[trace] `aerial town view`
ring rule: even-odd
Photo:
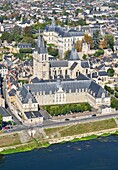
[[[22,0],[0,0],[0,170],[25,170],[26,168],[30,170],[118,170],[117,158],[118,156],[118,0]]]

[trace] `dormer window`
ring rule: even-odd
[[[104,98],[105,98],[105,93],[103,92],[101,97]]]

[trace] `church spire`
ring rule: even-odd
[[[40,34],[40,27],[39,29],[39,33],[37,43],[37,47],[40,48],[41,39]]]
[[[76,49],[75,48],[75,38],[73,36],[72,48]]]

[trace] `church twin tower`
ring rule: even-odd
[[[39,35],[36,47],[33,54],[33,77],[36,77],[40,79],[49,79],[49,58],[47,49],[44,41],[43,38],[40,37],[40,32],[39,30]]]

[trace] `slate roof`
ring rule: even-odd
[[[105,71],[100,71],[99,74],[99,76],[108,76],[108,73]]]
[[[36,99],[35,98],[32,94],[30,90],[28,90],[29,87],[27,85],[27,89],[26,86],[24,85],[20,93],[20,95],[22,103],[28,103],[29,99],[33,100],[32,101],[32,103],[37,103]]]
[[[35,111],[31,112],[24,112],[24,113],[28,119],[35,118],[42,117],[41,113],[38,111]]]
[[[89,61],[81,61],[81,67],[84,68],[89,68],[90,66],[89,65]]]
[[[40,37],[40,34],[37,41],[37,44],[35,50],[40,54],[44,54],[48,53],[46,45],[43,38]]]
[[[51,25],[49,25],[45,27],[45,31],[50,32],[57,32],[59,36],[64,37],[69,37],[80,36],[84,36],[84,32],[80,32],[74,29],[70,29],[69,31],[65,31],[61,26]]]
[[[67,60],[80,60],[79,57],[79,56],[75,48],[76,47],[73,47],[69,54],[67,58]]]
[[[32,79],[31,83],[40,83],[40,80],[36,77],[33,79]]]
[[[77,36],[84,36],[84,32],[80,32],[76,30],[72,29],[71,29],[68,31],[72,37]]]
[[[70,33],[67,31],[63,31],[59,33],[59,36],[64,37],[71,37]]]
[[[68,61],[64,60],[58,60],[54,61],[50,61],[50,67],[68,67]]]
[[[114,46],[118,46],[118,41],[117,39],[114,43]]]
[[[5,107],[0,107],[0,114],[4,117],[11,116],[7,109],[3,108]]]
[[[28,43],[20,43],[19,45],[18,43],[18,48],[32,48],[32,45]]]
[[[11,89],[9,92],[9,96],[15,96],[16,92],[16,90],[15,89]]]
[[[6,66],[2,64],[0,64],[0,69],[6,69]]]
[[[23,95],[24,101],[28,102],[28,98],[32,98],[32,100],[34,100],[33,96],[31,94],[31,93],[36,95],[36,94],[41,92],[46,94],[50,94],[50,92],[53,94],[58,91],[60,85],[62,87],[63,91],[66,91],[66,93],[69,93],[69,90],[71,90],[71,92],[75,92],[77,88],[78,92],[80,88],[82,90],[83,89],[89,91],[87,92],[91,94],[91,90],[92,92],[96,98],[100,98],[103,92],[104,94],[105,92],[105,96],[108,97],[108,95],[106,91],[99,85],[95,82],[85,76],[84,77],[81,73],[80,75],[80,79],[79,76],[77,80],[75,80],[55,81],[52,82],[48,81],[39,83],[23,85],[23,87],[20,94],[21,94],[22,97]],[[30,91],[30,92],[27,90],[29,87]]]
[[[107,70],[105,69],[105,65],[103,64],[97,67],[98,70],[103,70],[101,71],[105,70],[103,71]]]
[[[45,27],[45,31],[50,32],[56,32],[60,34],[62,31],[63,33],[63,28],[62,30],[61,26],[56,26],[48,25]]]
[[[70,70],[74,70],[74,69],[78,64],[79,63],[75,62],[71,65]]]

